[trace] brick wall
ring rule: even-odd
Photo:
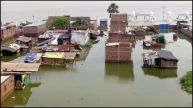
[[[161,62],[161,68],[177,68],[177,62],[171,61],[167,61],[162,59]]]
[[[12,26],[6,29],[2,30],[1,31],[1,40],[4,40],[14,36],[15,35],[19,34],[19,32],[20,32],[18,27],[14,26]]]
[[[1,84],[1,102],[2,102],[14,91],[15,87],[15,85],[14,76],[10,76],[6,81]]]

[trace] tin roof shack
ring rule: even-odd
[[[2,55],[5,56],[11,56],[20,52],[20,46],[16,44],[10,44],[7,46],[2,46],[1,51]]]
[[[18,28],[16,25],[8,24],[10,25],[1,25],[1,40],[5,40],[19,34],[20,32],[19,26]]]
[[[15,85],[14,76],[12,75],[8,75],[10,76],[1,76],[1,103],[14,91]]]
[[[177,68],[177,64],[178,60],[170,51],[164,50],[160,50],[156,52],[149,52],[141,54],[143,55],[143,60],[144,64],[143,67],[152,67],[167,68],[175,68],[175,69]]]
[[[82,45],[83,46],[88,42],[89,38],[89,30],[88,29],[86,30],[73,30],[71,33],[71,43],[76,44]]]
[[[128,25],[128,15],[124,13],[115,13],[117,14],[113,13],[115,14],[111,14],[110,27],[110,32],[111,32],[115,33],[126,32],[126,28]]]
[[[45,21],[36,21],[31,24],[27,25],[23,27],[23,34],[26,36],[38,36],[38,35],[43,33],[47,30],[46,23]]]
[[[21,36],[16,40],[16,44],[21,45],[19,46],[23,49],[28,48],[32,46],[32,41],[31,37],[27,37]]]
[[[69,52],[45,52],[42,57],[42,64],[47,64],[52,65],[52,64],[56,65],[60,64],[64,64],[71,61],[74,61],[76,54],[77,53]]]

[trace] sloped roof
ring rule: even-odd
[[[168,60],[173,60],[178,61],[178,60],[170,51],[166,50],[161,50],[157,52],[157,55],[161,58]]]

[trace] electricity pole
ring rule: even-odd
[[[166,6],[164,5],[162,6],[163,10],[163,20],[164,22],[164,18],[165,10]]]

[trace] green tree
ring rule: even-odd
[[[81,25],[85,25],[86,23],[85,19],[80,17],[76,18],[76,21],[74,23],[74,25],[81,26]]]
[[[107,11],[110,15],[111,18],[111,13],[119,13],[119,9],[118,11],[119,6],[117,4],[113,3],[111,3],[107,10]]]
[[[60,28],[70,24],[70,22],[68,18],[64,16],[59,16],[61,17],[58,17],[55,19],[54,20],[52,23],[52,26],[56,28]]]

